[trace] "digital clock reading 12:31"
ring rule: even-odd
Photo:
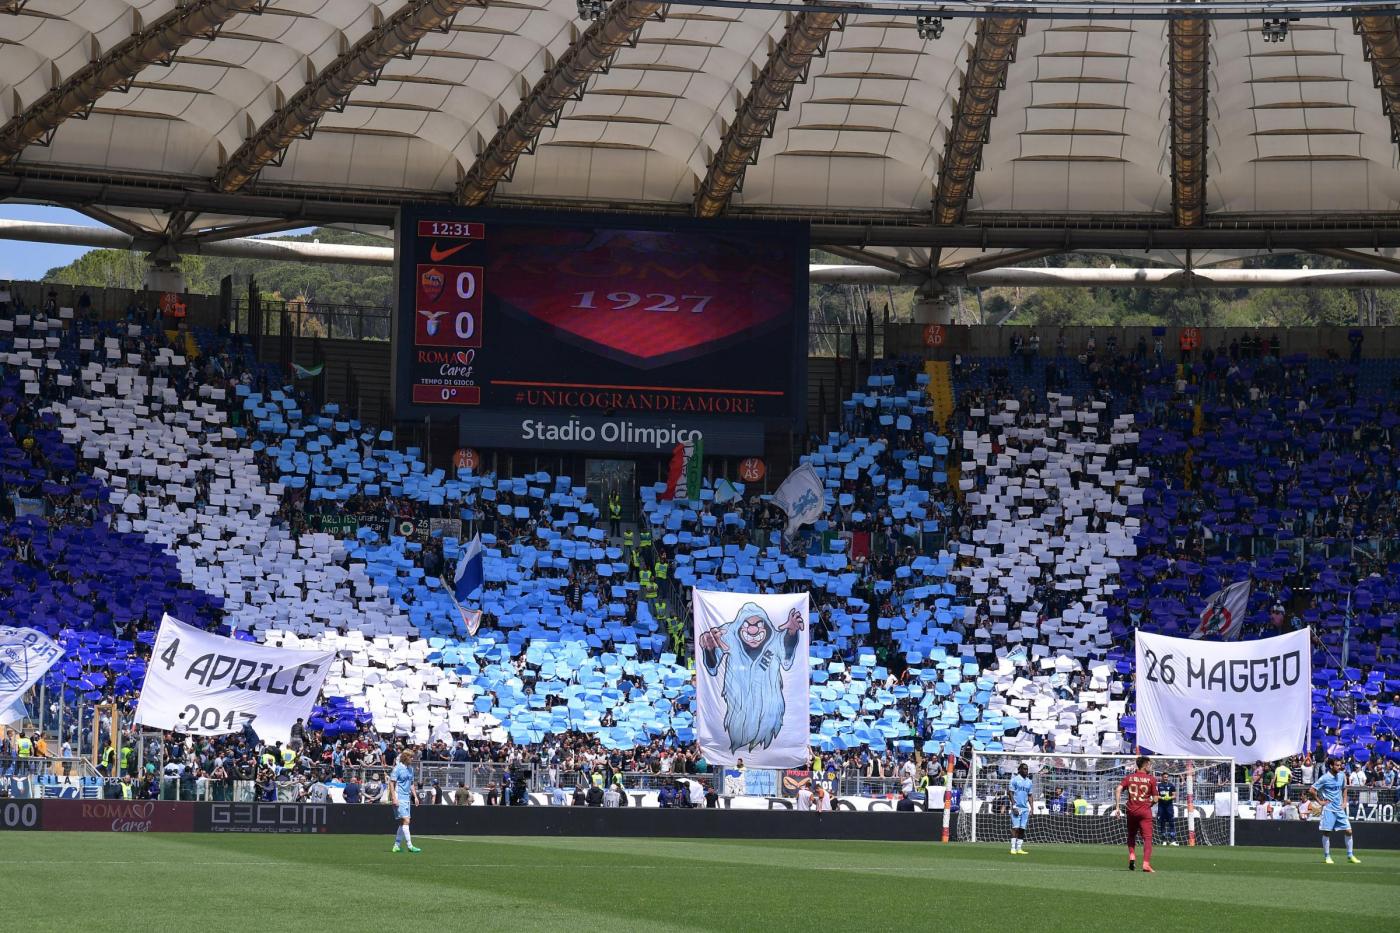
[[[460,239],[483,239],[485,235],[485,225],[481,223],[467,222],[419,221],[417,227],[417,236],[422,237],[436,237]]]

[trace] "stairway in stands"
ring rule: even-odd
[[[934,417],[941,429],[945,429],[947,421],[953,412],[954,404],[954,395],[949,362],[943,361],[931,361],[926,362],[925,369],[929,379],[926,390],[932,402]]]
[[[182,338],[179,330],[165,330],[165,336],[168,344],[175,347],[183,343],[184,349],[184,356],[189,360],[197,359],[201,354],[200,346],[192,330],[187,329],[184,333]]]

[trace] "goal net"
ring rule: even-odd
[[[1009,752],[974,752],[958,816],[956,838],[966,841],[1002,842],[1011,839],[1013,802],[1008,784],[1023,762],[1033,783],[1031,806],[1025,836],[1028,845],[1046,843],[1126,844],[1126,794],[1123,798],[1121,816],[1114,817],[1114,790],[1135,767],[1135,756],[1082,755]],[[1152,756],[1152,769],[1161,792],[1172,795],[1168,802],[1154,804],[1154,845],[1234,845],[1234,762],[1227,758],[1177,758]]]

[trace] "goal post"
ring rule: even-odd
[[[1136,768],[1135,755],[1060,754],[1039,752],[974,752],[970,763],[967,790],[957,821],[958,841],[1005,842],[1011,838],[1011,800],[1009,782],[1024,762],[1033,783],[1031,811],[1025,836],[1028,843],[1126,844],[1126,797],[1121,815],[1113,816],[1114,789]],[[1152,756],[1152,770],[1162,790],[1171,790],[1173,800],[1161,810],[1172,818],[1157,823],[1154,834],[1154,844],[1233,845],[1236,793],[1234,760],[1228,758]]]

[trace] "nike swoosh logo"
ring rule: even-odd
[[[435,263],[441,262],[466,248],[471,243],[464,243],[445,250],[440,250],[435,242],[430,250],[430,260]]]

